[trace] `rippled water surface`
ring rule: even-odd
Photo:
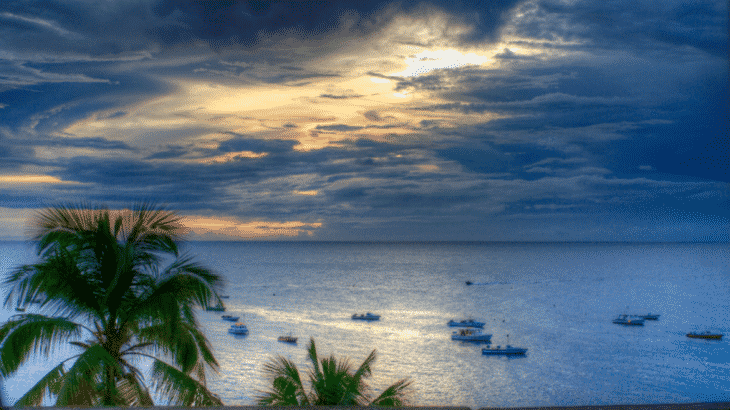
[[[373,348],[378,351],[371,384],[376,391],[403,377],[412,378],[416,405],[522,406],[730,401],[730,250],[727,244],[522,244],[500,243],[244,243],[190,243],[187,250],[226,278],[227,313],[240,314],[250,329],[249,336],[232,336],[217,312],[200,312],[200,318],[222,368],[219,376],[212,376],[208,383],[226,404],[253,404],[256,396],[268,383],[261,372],[264,363],[278,353],[307,368],[305,345],[313,337],[321,355],[349,356],[358,365]],[[524,358],[482,356],[479,345],[451,341],[447,320],[471,317],[484,321],[495,345],[508,343],[530,349]],[[12,403],[52,366],[42,361],[34,362],[6,382],[6,396]],[[32,249],[25,244],[0,242],[1,271],[4,275],[13,266],[34,261]],[[641,327],[623,327],[610,322],[619,313],[661,313],[660,320]],[[726,335],[722,341],[688,340],[687,331],[716,330]],[[352,313],[381,313],[382,320],[370,323],[350,320]],[[276,342],[277,336],[290,333],[300,338],[298,346]],[[7,319],[12,312],[4,311],[0,318]]]

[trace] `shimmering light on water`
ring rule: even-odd
[[[378,355],[371,384],[377,391],[403,377],[413,378],[416,405],[519,406],[730,401],[730,282],[728,244],[462,244],[457,243],[395,244],[310,243],[191,243],[190,252],[225,276],[228,313],[240,314],[252,332],[247,337],[227,334],[228,322],[221,321],[219,312],[200,312],[200,320],[220,362],[221,374],[210,379],[211,388],[228,404],[252,404],[259,391],[268,387],[261,366],[277,353],[291,359],[303,370],[308,367],[305,346],[313,336],[321,355],[348,356],[357,365],[375,348]],[[481,355],[480,344],[451,342],[447,320],[471,317],[488,322],[484,331],[493,334],[493,344],[510,344],[529,348],[526,357],[489,357]],[[617,313],[662,313],[660,320],[641,327],[621,327],[610,322]],[[44,372],[36,369],[7,381],[8,395],[15,400]],[[4,269],[29,261],[33,254],[9,245],[0,246]],[[691,330],[718,330],[728,335],[721,341],[691,340],[684,335]],[[383,315],[378,322],[352,321],[350,315],[369,311]],[[276,341],[277,336],[291,333],[300,338],[297,346]]]

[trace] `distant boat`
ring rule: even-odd
[[[222,315],[221,317],[222,319],[227,321],[236,322],[239,320],[239,316],[227,315]]]
[[[220,298],[226,299],[231,297],[228,295],[220,295]]]
[[[706,331],[701,333],[691,332],[685,335],[690,338],[712,339],[718,340],[722,339],[723,335],[724,334],[716,333],[712,333],[708,331]]]
[[[291,335],[281,335],[283,336],[279,336],[277,340],[281,342],[296,344],[298,339],[298,338]]]
[[[645,320],[651,320],[655,321],[658,320],[661,315],[657,314],[652,314],[650,313],[646,315],[631,315],[631,317],[636,317]]]
[[[612,323],[617,324],[632,326],[644,326],[644,319],[639,318],[630,316],[625,314],[622,314],[612,321]]]
[[[451,336],[451,339],[457,341],[487,342],[489,342],[492,335],[483,333],[479,330],[475,329],[462,329],[459,331],[454,331]]]
[[[527,348],[518,348],[507,345],[503,348],[499,345],[495,348],[482,348],[482,355],[523,355],[527,352]]]
[[[466,285],[472,285],[473,283],[474,282],[468,280],[464,283],[466,283]]]
[[[359,320],[372,321],[379,320],[381,316],[367,312],[369,313],[359,315],[357,314],[353,314],[351,318],[353,319],[351,320]]]
[[[234,334],[237,335],[246,335],[248,334],[248,330],[246,325],[242,323],[238,323],[231,325],[232,326],[228,329],[228,333]]]
[[[21,307],[17,307],[16,306],[15,311],[20,312],[24,312],[25,310],[25,308]]]
[[[225,311],[225,307],[223,305],[219,304],[215,306],[208,306],[206,307],[206,311],[213,311],[220,312]]]
[[[486,323],[476,321],[471,319],[467,320],[462,320],[458,322],[454,320],[450,320],[447,324],[448,326],[453,327],[466,327],[483,328],[485,324]]]

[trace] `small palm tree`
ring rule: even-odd
[[[217,364],[208,341],[201,331],[193,309],[220,300],[217,293],[222,278],[188,258],[177,255],[182,227],[175,213],[143,204],[130,211],[112,211],[102,208],[60,206],[39,212],[36,228],[40,263],[18,267],[4,283],[10,290],[4,306],[25,306],[40,299],[40,314],[17,314],[0,327],[0,376],[11,375],[35,353],[48,357],[67,341],[80,352],[63,360],[16,402],[14,406],[40,406],[46,397],[55,398],[55,406],[150,406],[154,404],[139,367],[139,360],[149,360],[152,365],[153,390],[172,405],[222,405],[220,399],[205,387],[205,369],[217,370]],[[160,271],[163,256],[172,257],[172,262]]]
[[[411,382],[406,379],[401,380],[388,387],[377,397],[370,402],[370,388],[364,380],[371,375],[371,366],[376,357],[375,349],[353,373],[349,360],[338,360],[333,356],[319,360],[317,354],[314,340],[310,339],[308,355],[313,367],[308,372],[311,391],[307,392],[301,379],[299,371],[293,362],[281,356],[277,356],[264,366],[264,372],[272,381],[272,389],[266,392],[258,398],[258,405],[334,405],[359,406],[364,405],[387,406],[402,406],[406,404],[406,398]]]

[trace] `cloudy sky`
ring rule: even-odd
[[[105,205],[120,210],[140,201],[151,201],[181,212],[193,239],[606,241],[726,241],[730,239],[730,148],[728,92],[728,7],[726,1],[562,0],[295,2],[191,2],[144,0],[0,1],[0,239],[26,239],[28,219],[40,208],[61,203]]]

